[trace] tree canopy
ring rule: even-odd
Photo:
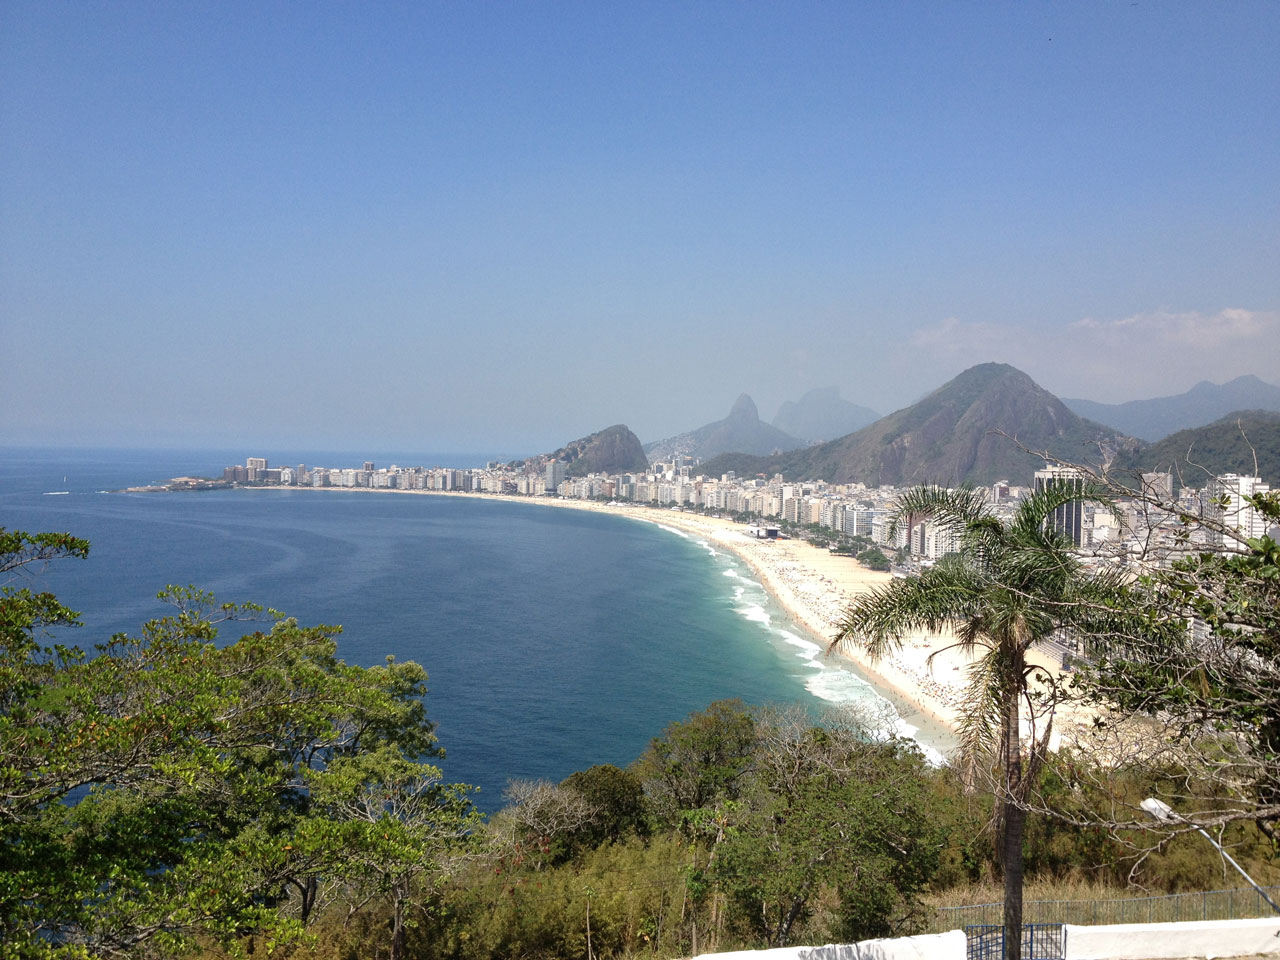
[[[50,596],[7,584],[0,593],[0,934],[7,956],[131,956],[145,949],[174,950],[197,935],[232,942],[251,933],[279,943],[297,937],[325,898],[400,900],[411,882],[443,874],[466,844],[474,821],[465,787],[445,784],[432,760],[442,755],[423,702],[427,674],[419,665],[394,661],[369,669],[345,664],[336,654],[337,627],[305,627],[275,612],[223,603],[196,589],[169,587],[159,595],[173,611],[144,625],[137,636],[117,635],[90,648],[46,642],[46,630],[75,623],[75,615]],[[89,544],[65,534],[0,534],[0,571],[85,555]],[[230,643],[218,643],[218,624],[252,618],[266,626]],[[402,939],[403,913],[397,912],[390,940]]]

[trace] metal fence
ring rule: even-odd
[[[1062,926],[1058,924],[1025,924],[1022,933],[1022,960],[1062,960]],[[997,924],[968,925],[965,929],[967,941],[967,960],[1004,960],[1004,926]]]
[[[1070,924],[1093,925],[1104,924],[1242,919],[1274,915],[1274,911],[1253,888],[1234,889],[1147,897],[1094,900],[1041,900],[1023,902],[1023,918],[1027,924]],[[1002,922],[1003,906],[1000,902],[967,906],[938,908],[933,930],[941,931],[978,926],[997,926]],[[1280,898],[1280,887],[1264,888],[1273,899]]]

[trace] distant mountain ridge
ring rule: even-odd
[[[1244,410],[1233,412],[1211,424],[1176,432],[1156,443],[1120,454],[1111,466],[1111,473],[1123,479],[1143,471],[1173,472],[1190,486],[1199,487],[1211,476],[1227,473],[1257,475],[1274,486],[1280,483],[1280,412],[1265,410]]]
[[[846,435],[871,424],[880,418],[879,413],[840,398],[838,386],[810,390],[798,401],[784,401],[772,422],[773,426],[808,443],[818,443]]]
[[[1234,411],[1251,410],[1280,411],[1280,388],[1251,375],[1244,375],[1220,385],[1203,380],[1183,394],[1115,404],[1105,404],[1083,399],[1063,399],[1063,403],[1079,415],[1113,427],[1123,433],[1152,442],[1158,441],[1178,431],[1210,424]]]
[[[617,424],[580,439],[572,441],[554,452],[545,456],[546,460],[558,460],[567,463],[566,476],[584,476],[591,473],[604,473],[608,474],[646,471],[650,462],[639,439],[626,425]]]
[[[1100,424],[1081,418],[1022,372],[1006,364],[988,363],[970,368],[914,404],[889,415],[856,432],[823,444],[770,457],[718,457],[703,466],[709,476],[733,470],[742,475],[783,473],[788,479],[820,479],[837,483],[861,482],[870,486],[934,483],[950,486],[965,484],[983,485],[1002,479],[1027,484],[1044,460],[1027,450],[1046,453],[1063,459],[1095,463],[1122,447],[1137,446],[1134,440]]]
[[[760,420],[757,408],[750,396],[744,393],[737,398],[727,417],[683,434],[648,444],[644,448],[651,461],[665,460],[677,454],[706,459],[728,452],[752,454],[770,454],[776,451],[785,451],[804,446],[803,441]]]

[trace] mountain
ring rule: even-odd
[[[1267,410],[1246,410],[1234,412],[1206,426],[1179,431],[1154,444],[1122,453],[1111,465],[1111,474],[1121,477],[1143,471],[1172,471],[1190,486],[1199,488],[1209,476],[1228,473],[1260,476],[1274,487],[1280,483],[1280,413]]]
[[[835,483],[862,482],[872,486],[929,483],[982,485],[1001,479],[1027,485],[1044,460],[1021,449],[1019,445],[1069,460],[1098,462],[1102,450],[1109,454],[1118,447],[1136,445],[1131,438],[1116,435],[1115,431],[1077,416],[1024,373],[1006,364],[988,363],[968,369],[921,400],[854,433],[820,445],[767,458],[718,457],[703,466],[709,476],[733,470],[742,475],[782,473],[790,479],[821,479]]]
[[[642,445],[638,438],[626,425],[618,424],[592,434],[587,437],[572,441],[553,453],[546,455],[546,460],[560,460],[567,463],[566,474],[570,476],[582,476],[592,473],[620,473],[646,470],[649,462]]]
[[[652,461],[664,460],[678,454],[706,459],[727,452],[751,454],[769,454],[805,446],[803,441],[760,420],[756,406],[750,396],[742,393],[734,403],[727,417],[684,434],[649,444],[644,448]]]
[[[1064,403],[1077,414],[1114,427],[1124,433],[1150,441],[1160,440],[1177,431],[1209,424],[1233,411],[1248,410],[1280,411],[1280,388],[1247,374],[1220,385],[1207,381],[1202,381],[1183,394],[1116,404],[1105,404],[1082,399],[1063,399]]]
[[[878,413],[845,400],[839,396],[839,387],[829,387],[811,390],[798,401],[784,401],[772,422],[773,426],[793,436],[801,438],[810,443],[816,443],[846,435],[873,423],[880,417]]]

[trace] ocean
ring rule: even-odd
[[[665,726],[721,698],[736,697],[750,704],[801,704],[816,713],[832,703],[886,703],[849,667],[822,659],[818,643],[785,615],[737,557],[660,526],[614,516],[481,498],[417,496],[361,492],[236,490],[178,494],[106,492],[187,475],[220,475],[224,465],[243,461],[246,451],[91,450],[0,448],[0,526],[31,531],[65,531],[92,540],[88,561],[61,560],[14,583],[50,590],[82,616],[84,627],[66,630],[57,639],[87,647],[167,611],[154,597],[166,584],[195,585],[225,601],[261,603],[310,624],[341,624],[340,655],[349,662],[372,666],[390,656],[423,664],[429,673],[428,714],[437,722],[446,779],[478,786],[477,805],[488,813],[500,807],[509,778],[559,779],[595,763],[629,764]],[[481,466],[486,458],[460,454],[373,456],[336,452],[295,452],[271,462],[357,467],[364,459],[413,465]],[[228,623],[221,637],[228,640],[254,627]]]

